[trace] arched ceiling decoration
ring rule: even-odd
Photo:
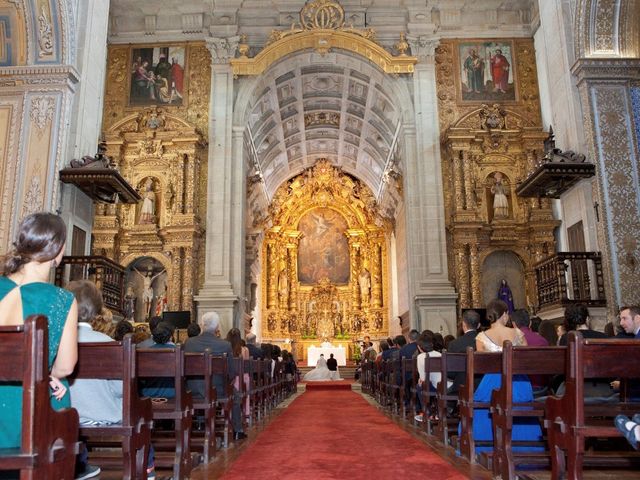
[[[314,164],[321,156],[361,179],[377,194],[390,164],[395,162],[402,115],[399,103],[385,84],[387,80],[381,71],[352,56],[342,53],[340,62],[336,62],[336,55],[295,57],[286,60],[263,75],[256,86],[245,138],[253,163],[264,179],[266,191],[269,199],[282,182]]]

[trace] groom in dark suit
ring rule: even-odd
[[[337,365],[337,360],[335,359],[333,354],[330,354],[330,357],[326,362],[328,370],[333,371],[337,371],[338,363]]]
[[[472,346],[475,351],[476,347],[476,338],[481,319],[479,313],[474,310],[468,310],[464,312],[462,320],[462,327],[464,334],[451,342],[447,348],[447,352],[452,353],[465,353],[468,346]],[[458,391],[459,386],[465,382],[465,372],[459,372],[449,377],[453,380],[453,385],[449,388],[450,393],[454,393]]]

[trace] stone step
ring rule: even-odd
[[[341,377],[345,379],[355,379],[355,371],[357,367],[354,365],[348,365],[346,366],[342,366],[338,367]],[[315,367],[303,366],[298,367],[301,373],[301,378],[308,372]]]

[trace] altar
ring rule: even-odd
[[[318,347],[314,346],[309,346],[307,352],[307,365],[315,367],[319,358],[321,354],[324,354],[325,360],[329,358],[332,353],[337,361],[339,366],[346,366],[346,349],[342,346],[322,346]]]

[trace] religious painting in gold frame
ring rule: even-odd
[[[298,280],[303,285],[315,285],[327,277],[332,284],[341,285],[348,284],[350,277],[350,259],[348,239],[345,234],[348,228],[347,222],[341,214],[329,208],[315,208],[301,218],[297,229],[302,233],[298,251]]]
[[[187,68],[188,48],[187,44],[150,44],[148,45],[131,45],[130,52],[129,93],[128,105],[132,107],[137,106],[185,106],[187,102],[188,82]]]
[[[468,40],[456,41],[456,79],[457,102],[482,103],[502,103],[517,102],[519,98],[514,45],[512,40],[504,39],[490,39]]]

